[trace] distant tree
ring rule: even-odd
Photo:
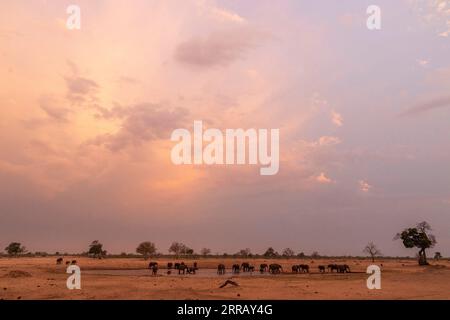
[[[373,242],[369,242],[364,249],[363,252],[371,256],[372,260],[372,262],[375,262],[375,257],[381,255],[381,252],[376,246]]]
[[[304,252],[301,252],[297,254],[297,257],[302,258],[306,257],[305,256]]]
[[[172,253],[174,253],[177,258],[181,255],[192,255],[194,254],[194,250],[191,248],[182,243],[177,242],[173,242],[169,248],[169,252]]]
[[[144,259],[147,260],[147,259],[155,254],[156,254],[156,248],[155,244],[149,241],[145,241],[145,242],[140,243],[136,250],[137,253],[143,255]]]
[[[19,243],[17,242],[11,242],[5,249],[5,250],[9,255],[16,256],[22,254],[26,252],[26,248]]]
[[[436,260],[440,260],[442,257],[441,253],[439,252],[435,252],[434,259]]]
[[[101,244],[98,240],[94,240],[89,246],[88,254],[93,256],[95,258],[100,258],[105,255],[107,254],[106,250],[103,250],[103,244]]]
[[[265,257],[275,257],[279,256],[278,252],[277,252],[271,247],[269,247],[265,252],[263,255]]]
[[[295,254],[295,252],[290,248],[285,248],[282,252],[282,256],[287,257],[289,258],[294,256]]]
[[[252,254],[250,248],[244,248],[246,249],[242,249],[236,254],[239,256],[246,257],[250,257]]]
[[[407,248],[413,248],[415,247],[420,249],[418,253],[418,259],[419,265],[428,265],[426,254],[426,249],[431,248],[436,244],[436,240],[434,235],[430,233],[431,227],[426,221],[419,223],[416,227],[404,229],[402,232],[397,234],[394,239],[402,239],[403,245]]]
[[[206,256],[205,257],[211,254],[211,249],[207,248],[202,248],[200,252],[202,256]]]
[[[173,242],[169,248],[169,253],[174,253],[177,258],[182,252],[185,247],[185,245],[181,243],[177,242]]]
[[[317,251],[313,251],[311,255],[311,258],[318,259],[316,258],[320,258],[320,256],[318,252]]]

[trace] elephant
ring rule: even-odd
[[[225,274],[225,271],[226,269],[224,264],[219,264],[217,268],[217,274],[221,275]]]
[[[167,262],[167,269],[171,270],[173,267],[173,263],[169,262],[168,264]]]
[[[158,268],[158,264],[154,264],[151,268],[152,272],[152,275],[156,276],[157,274]]]
[[[157,262],[150,262],[148,266],[149,269],[153,269],[154,266],[156,266],[157,268],[158,264]]]
[[[255,267],[254,266],[249,266],[248,271],[252,273],[253,271],[254,273]]]
[[[302,264],[298,266],[299,270],[299,272],[308,273],[309,273],[309,266],[304,264]]]
[[[322,265],[319,265],[318,268],[320,273],[325,273],[326,269],[326,267]]]
[[[71,263],[72,265],[76,265],[77,264],[77,260],[72,260]]]
[[[178,267],[178,274],[182,274],[181,273],[184,275],[185,274],[188,267],[183,263],[185,262],[182,262]]]
[[[297,265],[293,265],[292,268],[292,273],[298,273],[299,270],[299,266]]]
[[[246,262],[245,262],[241,264],[241,268],[243,272],[248,272],[249,270],[250,264]]]
[[[59,258],[56,260],[56,264],[60,265],[61,263],[62,265],[63,259],[64,258]]]
[[[260,264],[260,272],[263,273],[266,271],[268,271],[268,265],[266,264]]]
[[[232,269],[232,273],[235,273],[236,274],[240,272],[240,268],[239,264],[233,264]]]
[[[330,264],[326,267],[328,268],[330,272],[334,272],[332,271],[335,270],[338,272],[338,265],[336,264]]]
[[[349,266],[345,264],[343,265],[337,265],[337,269],[338,267],[337,271],[340,273],[348,273],[346,272],[350,273],[351,272]]]
[[[269,267],[269,272],[273,274],[278,274],[282,272],[283,270],[281,265],[277,264],[270,264]]]
[[[186,270],[188,274],[196,274],[196,270],[198,270],[194,267],[187,267]]]

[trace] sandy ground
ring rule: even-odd
[[[215,269],[218,263],[224,263],[227,268],[227,274],[219,277],[210,272],[210,276],[201,275],[185,276],[168,276],[165,269],[159,269],[159,276],[151,276],[150,272],[140,270],[138,275],[129,274],[125,275],[107,274],[113,270],[132,270],[145,269],[148,263],[142,259],[121,258],[97,260],[86,258],[74,257],[81,269],[81,290],[68,290],[66,286],[67,275],[65,265],[56,265],[56,258],[0,258],[0,299],[181,299],[185,300],[194,299],[450,299],[450,261],[432,261],[430,266],[420,268],[414,260],[378,260],[374,263],[382,267],[381,290],[367,290],[366,281],[368,276],[365,272],[368,265],[372,264],[370,260],[350,259],[345,260],[305,259],[273,260],[245,259],[256,267],[261,263],[279,263],[284,267],[284,274],[276,275],[232,276],[229,269],[233,263],[240,263],[244,260],[222,259],[197,259],[198,265],[202,270],[210,268]],[[346,274],[329,273],[319,274],[316,266],[330,263],[347,264],[352,268],[352,273]],[[291,274],[292,264],[309,264],[312,274]],[[238,283],[238,287],[228,286],[222,289],[218,288],[223,282],[231,278]],[[159,259],[160,266],[166,266],[167,260]],[[194,261],[184,261],[189,265]],[[72,260],[70,256],[63,260]]]

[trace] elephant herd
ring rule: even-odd
[[[77,263],[77,261],[75,260],[68,260],[64,263],[67,265],[76,265]],[[56,260],[56,264],[58,265],[61,265],[63,262],[63,258],[59,258]]]
[[[171,274],[173,270],[178,271],[178,275],[185,274],[195,274],[198,269],[197,262],[194,262],[192,266],[189,266],[183,262],[178,263],[167,262],[167,274]],[[324,273],[328,270],[331,274],[335,271],[338,273],[350,273],[350,267],[346,264],[330,264],[328,265],[319,265],[318,268],[320,273]],[[270,264],[262,263],[259,267],[259,271],[262,275],[267,272],[271,274],[279,274],[284,272],[282,266],[276,263]],[[231,268],[232,274],[239,274],[241,271],[245,273],[249,272],[251,273],[255,271],[255,267],[246,261],[241,264],[233,264]],[[298,274],[299,273],[310,273],[310,265],[302,264],[291,266],[292,273]],[[148,269],[152,270],[152,275],[157,275],[159,267],[158,266],[158,262],[149,262]],[[222,263],[217,266],[217,275],[223,275],[226,273],[226,266]],[[77,260],[68,260],[64,263],[67,265],[73,265],[77,264]],[[55,262],[59,265],[63,263],[63,258],[58,258]]]
[[[335,264],[329,264],[328,266],[320,265],[318,267],[320,273],[325,273],[327,270],[332,273],[334,270],[338,273],[350,273],[350,267],[346,264],[341,265]],[[260,265],[259,270],[261,274],[268,272],[271,274],[279,274],[283,272],[283,267],[279,264],[271,264],[269,265],[264,263]],[[255,269],[255,267],[246,262],[245,262],[240,265],[238,264],[232,264],[232,273],[237,275],[240,271],[245,272],[253,272]],[[291,269],[293,273],[309,273],[310,271],[309,265],[303,264],[298,265],[293,265]],[[226,273],[226,269],[224,264],[219,264],[217,268],[217,275],[222,275]]]
[[[172,273],[172,269],[174,270],[178,270],[178,275],[185,274],[195,274],[198,269],[197,261],[193,263],[193,266],[189,266],[184,263],[185,262],[177,263],[168,262],[167,265],[167,274],[171,274]],[[148,266],[149,269],[152,270],[152,275],[157,275],[158,269],[158,263],[156,262],[150,262]]]

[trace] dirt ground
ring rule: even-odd
[[[194,299],[450,299],[450,261],[431,261],[431,266],[421,267],[413,260],[377,260],[374,264],[381,266],[381,290],[369,290],[366,285],[367,278],[366,269],[373,262],[360,259],[334,260],[318,259],[314,260],[306,259],[273,260],[255,259],[238,260],[213,258],[196,260],[201,271],[210,271],[210,273],[184,276],[167,275],[166,265],[169,260],[163,259],[157,260],[161,267],[157,276],[152,276],[150,270],[145,270],[149,261],[132,258],[114,258],[98,260],[76,257],[65,257],[63,261],[76,259],[81,271],[81,290],[68,290],[66,284],[68,276],[65,264],[57,265],[55,256],[45,258],[0,258],[0,299],[181,299],[185,300]],[[230,271],[231,264],[247,261],[258,267],[262,263],[280,263],[285,271],[278,275],[260,274],[233,276]],[[317,266],[331,263],[348,264],[353,272],[344,274],[332,273],[319,274]],[[311,274],[291,274],[292,264],[308,264],[311,269]],[[228,272],[222,276],[217,276],[211,269],[215,269],[218,263],[225,263]],[[231,278],[240,285],[238,287],[230,286],[219,288],[220,284]],[[191,265],[194,261],[190,260],[185,263]]]

